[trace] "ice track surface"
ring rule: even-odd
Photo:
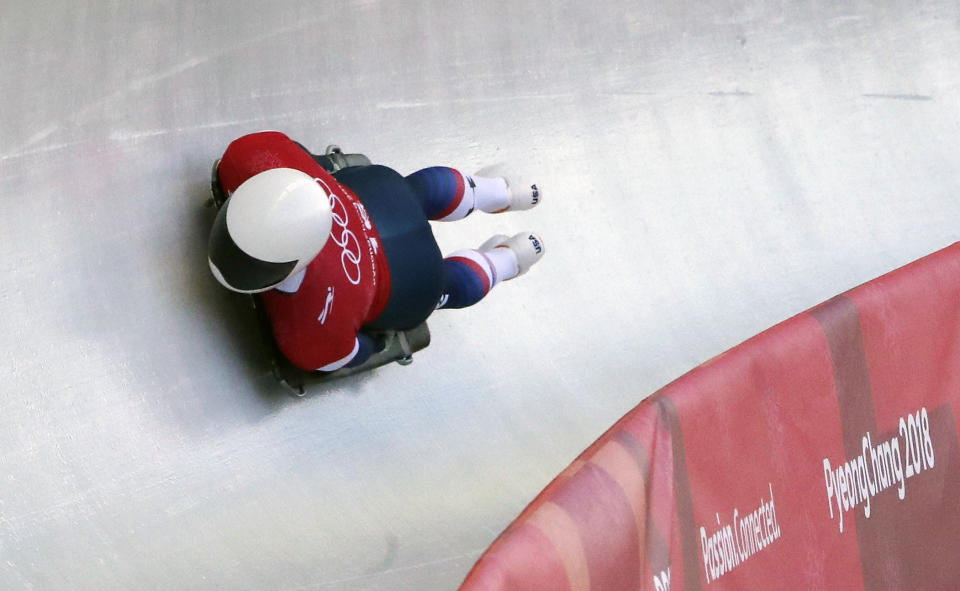
[[[3,2],[0,6],[0,536],[0,589],[454,589],[493,538],[574,456],[642,398],[692,367],[796,312],[956,240],[960,232],[960,61],[960,8],[956,2],[653,2],[127,2]],[[548,254],[526,277],[498,287],[478,308],[433,316],[433,344],[409,367],[392,366],[293,398],[271,382],[245,301],[222,290],[208,273],[204,249],[213,211],[207,208],[209,166],[233,137],[263,128],[280,129],[318,150],[333,141],[407,173],[425,165],[450,164],[469,171],[504,162],[542,183],[548,197],[537,210],[434,226],[444,252],[478,245],[492,233],[535,229],[545,237]]]

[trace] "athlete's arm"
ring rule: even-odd
[[[347,363],[346,367],[355,367],[362,364],[368,360],[370,356],[383,350],[386,345],[385,341],[381,338],[372,336],[364,332],[359,332],[357,336],[358,346],[356,355]]]

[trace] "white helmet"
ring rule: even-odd
[[[243,293],[255,293],[270,289],[304,269],[321,250],[328,238],[332,223],[329,195],[311,175],[289,168],[275,168],[257,174],[244,181],[220,208],[210,235],[208,260],[213,274],[219,282],[229,289]]]

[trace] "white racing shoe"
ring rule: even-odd
[[[482,253],[501,248],[507,248],[516,258],[518,271],[517,276],[524,274],[542,257],[545,251],[543,240],[538,235],[531,232],[522,232],[510,237],[503,235],[496,235],[487,240],[479,249]]]
[[[520,180],[513,183],[508,179],[504,177],[509,195],[509,206],[503,211],[519,211],[528,210],[539,204],[542,199],[542,190],[534,183],[526,183]]]
[[[479,209],[488,213],[500,213],[510,211],[522,211],[531,209],[540,203],[543,198],[543,188],[536,184],[524,179],[524,175],[515,173],[512,169],[503,163],[499,163],[480,169],[471,177],[481,184],[493,183],[498,187],[495,191],[501,191],[506,184],[506,194],[494,199],[489,208],[480,207]]]

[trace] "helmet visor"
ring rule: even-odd
[[[288,277],[297,265],[297,260],[279,263],[264,261],[247,254],[234,241],[227,226],[227,211],[230,204],[229,199],[220,209],[214,222],[208,246],[209,260],[219,273],[218,279],[229,289],[240,292],[251,293],[266,290],[280,283]]]

